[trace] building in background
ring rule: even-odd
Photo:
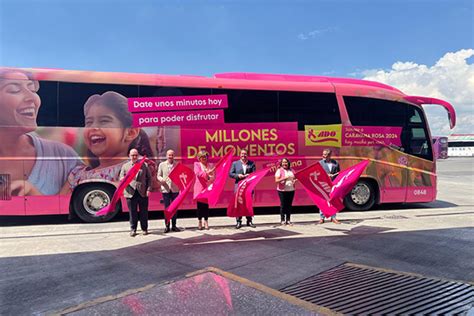
[[[448,137],[448,157],[470,157],[474,156],[474,134],[453,134]]]

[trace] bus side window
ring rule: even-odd
[[[411,127],[410,132],[409,145],[410,151],[407,153],[426,159],[431,160],[433,159],[432,154],[426,133],[424,127]]]
[[[58,124],[58,93],[58,82],[40,81],[38,93],[41,99],[41,106],[38,113],[37,122],[38,126],[57,126]]]
[[[306,125],[318,125],[341,124],[341,119],[339,109],[335,93],[298,92],[282,91],[279,94],[279,107],[278,109],[280,122],[298,122],[298,130],[304,130]]]
[[[78,83],[60,82],[59,85],[58,102],[59,106],[58,111],[58,126],[79,127],[84,127],[84,105],[90,96],[97,94],[101,95],[106,92],[111,91],[118,93],[128,98],[134,97],[138,97],[139,86],[131,85],[107,84],[85,83]]]
[[[248,90],[226,89],[213,89],[213,94],[223,94],[228,96],[228,109],[224,110],[225,122],[228,123],[242,123],[265,122],[278,122],[278,96],[277,92],[273,91]]]

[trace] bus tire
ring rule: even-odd
[[[374,184],[370,180],[364,179],[360,179],[348,195],[344,199],[344,203],[347,209],[354,211],[367,211],[373,207],[376,201],[376,192]]]
[[[74,210],[77,215],[82,221],[90,223],[107,222],[114,218],[119,212],[121,208],[120,201],[116,206],[114,211],[104,216],[96,216],[95,213],[110,203],[111,200],[115,191],[115,187],[107,184],[90,184],[80,187],[73,196],[73,201],[72,201]]]

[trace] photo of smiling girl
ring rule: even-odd
[[[71,170],[81,162],[76,152],[70,147],[56,141],[43,139],[36,134],[38,112],[42,102],[37,92],[40,88],[39,82],[33,79],[31,74],[22,70],[5,68],[0,70],[0,138],[2,142],[0,146],[0,156],[4,158],[0,162],[0,173],[4,182],[9,184],[8,192],[13,196],[36,195],[53,195],[58,193],[65,182]],[[55,156],[59,159],[48,159]]]
[[[147,134],[139,128],[132,127],[132,116],[128,109],[127,98],[117,92],[109,91],[101,95],[97,94],[89,97],[84,106],[85,126],[83,132],[84,142],[87,148],[87,155],[89,166],[79,166],[72,171],[68,178],[68,183],[63,187],[62,194],[70,193],[78,184],[95,179],[101,179],[107,182],[116,183],[119,181],[119,173],[122,166],[127,160],[128,151],[132,148],[137,148],[141,156],[153,157],[153,155]],[[146,160],[152,174],[156,174],[156,163],[150,160]]]

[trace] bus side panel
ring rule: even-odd
[[[23,196],[13,196],[15,197],[11,197],[11,199],[7,200],[0,200],[0,215],[25,215],[25,200]]]
[[[43,196],[25,196],[25,215],[50,215],[57,214],[60,207],[60,195],[45,195]]]
[[[69,194],[65,195],[59,195],[59,213],[62,214],[69,214],[69,208],[71,199],[71,195]]]

